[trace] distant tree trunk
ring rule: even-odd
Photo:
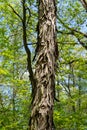
[[[55,0],[39,0],[38,5],[38,29],[38,47],[37,51],[36,68],[35,74],[36,82],[36,87],[34,88],[33,95],[34,95],[32,103],[32,109],[30,123],[30,130],[54,130],[53,119],[53,108],[54,104],[55,86],[55,68],[56,60],[58,55],[57,51],[56,34],[56,7]]]
[[[16,117],[15,119],[15,114],[16,110],[15,107],[15,103],[16,93],[15,86],[13,84],[12,96],[12,100],[13,112],[13,123],[15,123]],[[14,66],[15,68],[15,63],[13,63],[13,81],[15,78],[15,71]],[[15,128],[12,128],[12,130],[15,130]],[[15,57],[15,53],[14,52],[14,57]],[[15,58],[14,59],[15,62]]]
[[[79,88],[78,92],[79,90],[79,98],[78,102],[79,110],[80,112],[81,106],[81,87],[80,83],[81,81],[81,77],[79,77],[78,81],[79,79],[79,85],[78,90]]]
[[[74,75],[72,65],[70,62],[69,67],[69,68],[71,72],[71,74],[69,74],[68,79],[68,87],[69,95],[71,98],[72,99],[73,99],[70,87],[70,81],[72,76],[73,80],[73,89],[75,86],[74,87],[75,84],[74,79]],[[75,104],[76,103],[72,102],[72,108],[73,112],[77,111],[75,109]]]

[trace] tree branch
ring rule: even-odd
[[[87,4],[86,0],[80,0],[80,1],[85,9],[87,13]]]
[[[10,4],[8,4],[8,5],[16,15],[17,16],[19,17],[22,22],[23,20],[21,16],[20,16]]]
[[[31,82],[32,88],[32,95],[34,99],[34,95],[33,95],[35,92],[34,93],[35,89],[34,89],[36,85],[36,81],[33,73],[31,61],[31,53],[29,47],[28,49],[27,39],[26,26],[26,13],[25,2],[27,1],[23,0],[22,4],[23,8],[23,23],[22,21],[23,27],[23,40],[24,46],[27,56],[27,65],[28,63],[27,68],[30,75],[29,76]]]
[[[87,38],[87,34],[86,34],[75,29],[71,28],[64,23],[59,17],[58,15],[58,19],[63,25],[63,26],[69,30],[69,32],[61,31],[62,30],[57,30],[58,33],[64,34],[71,35],[75,36],[80,44],[87,50],[87,45],[79,39],[76,35],[76,33],[78,33]]]
[[[28,12],[29,14],[27,22],[28,25],[29,21],[29,20],[31,16],[31,12],[29,8],[27,7]]]
[[[83,42],[78,38],[77,38],[80,44],[87,50],[87,44]]]
[[[84,33],[77,30],[73,28],[71,28],[62,21],[58,15],[57,16],[57,17],[60,22],[61,23],[63,23],[61,24],[71,32],[67,33],[68,34],[77,35],[74,33],[78,33],[87,38],[87,34]],[[57,31],[58,33],[58,30]]]

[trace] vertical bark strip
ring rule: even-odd
[[[36,70],[35,75],[36,81],[36,85],[33,102],[32,103],[32,109],[30,123],[30,130],[54,130],[53,121],[53,107],[54,103],[55,85],[55,67],[57,55],[57,51],[56,36],[56,9],[55,0],[39,0],[38,5],[38,26],[38,50],[36,64]]]

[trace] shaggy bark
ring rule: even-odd
[[[35,73],[36,83],[36,88],[34,88],[34,95],[32,105],[32,109],[30,123],[30,130],[54,130],[53,119],[53,108],[54,104],[55,86],[55,70],[56,60],[58,55],[56,39],[56,9],[55,0],[39,0],[38,5],[38,15],[39,13],[38,22],[38,49],[36,63],[36,69]]]

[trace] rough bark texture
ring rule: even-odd
[[[36,77],[36,86],[34,89],[34,96],[32,104],[32,110],[30,122],[30,130],[54,130],[53,119],[53,107],[54,103],[55,87],[55,67],[57,55],[57,51],[56,34],[56,9],[55,0],[39,0],[38,5],[39,13],[38,11],[39,16],[38,27],[38,48],[36,64],[35,79]]]

